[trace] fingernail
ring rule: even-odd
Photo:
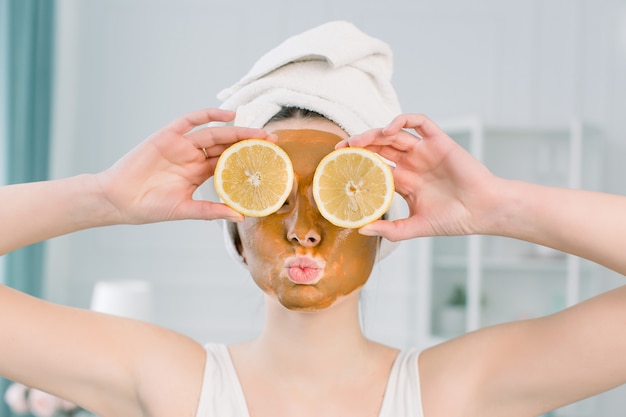
[[[238,216],[234,216],[228,216],[224,218],[229,221],[238,223],[243,221],[244,220],[244,216],[240,215]]]
[[[359,233],[366,236],[379,236],[379,233],[376,231],[366,226],[364,226],[358,230]]]
[[[345,140],[342,140],[335,145],[335,149],[340,149],[338,148],[344,147],[348,144],[348,140],[347,139],[343,139]]]

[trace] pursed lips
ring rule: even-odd
[[[297,284],[306,285],[312,285],[316,283],[321,279],[323,270],[325,265],[323,261],[319,261],[309,256],[296,256],[288,258],[285,262],[285,266],[289,280]]]

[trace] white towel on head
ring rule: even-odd
[[[349,22],[336,21],[327,23],[289,38],[260,58],[243,78],[232,86],[220,92],[218,98],[223,101],[222,108],[238,111],[234,125],[252,127],[261,127],[283,107],[297,107],[318,112],[342,127],[348,134],[353,135],[375,127],[382,127],[401,112],[397,96],[391,83],[392,69],[392,52],[387,44],[362,32]]]
[[[333,21],[289,38],[260,58],[243,78],[232,86],[220,92],[217,97],[223,101],[221,108],[236,111],[235,126],[262,127],[284,107],[296,107],[317,112],[337,124],[351,136],[372,128],[383,127],[401,112],[396,93],[391,83],[392,69],[392,51],[386,43],[363,33],[352,24],[344,21]],[[225,221],[224,238],[228,253],[243,266],[247,267],[236,247],[237,232],[235,223]],[[401,217],[403,212],[401,198],[396,196],[385,218],[391,220]],[[378,258],[383,259],[395,248],[396,244],[382,239]],[[212,180],[203,186],[211,198],[216,196]]]

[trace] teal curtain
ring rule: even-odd
[[[6,160],[5,177],[7,183],[20,183],[44,180],[48,178],[48,170],[53,62],[54,16],[55,0],[1,0],[2,11],[7,14],[3,17],[2,34],[5,45],[4,69],[6,78],[5,109]],[[4,266],[5,284],[36,296],[41,296],[43,270],[44,244],[40,243],[26,247],[5,255]],[[3,401],[0,417],[11,416]]]

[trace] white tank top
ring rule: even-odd
[[[222,344],[207,344],[205,348],[207,355],[202,389],[198,406],[196,417],[249,417],[245,398],[227,347]],[[399,353],[393,364],[387,384],[379,417],[423,417],[420,393],[419,373],[417,363],[419,352],[416,348]]]

